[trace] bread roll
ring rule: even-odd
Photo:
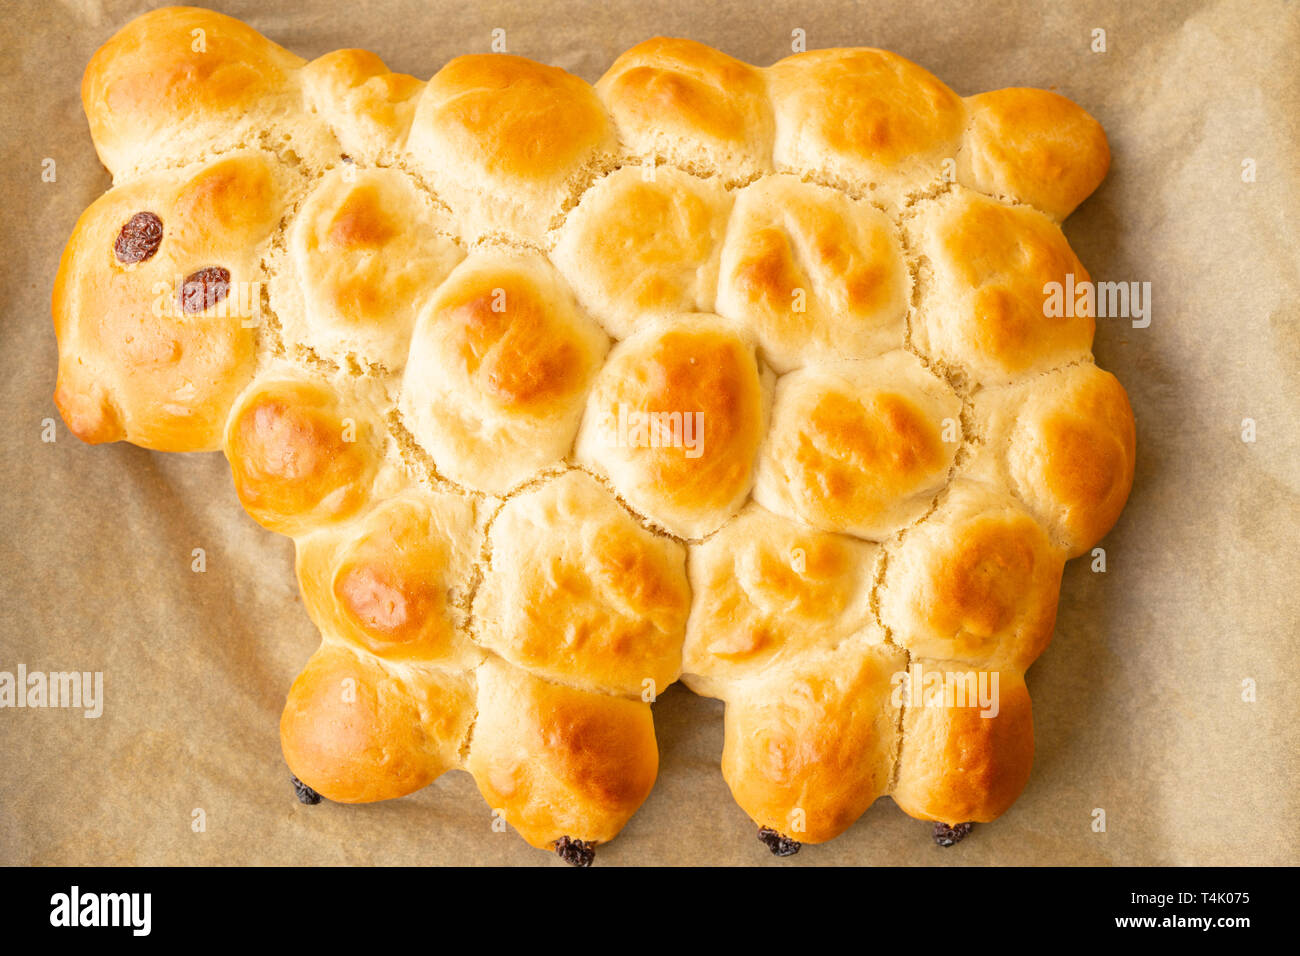
[[[231,412],[224,445],[240,501],[251,516],[266,528],[295,536],[325,523],[341,520],[355,514],[366,501],[379,466],[380,440],[376,423],[359,411],[345,407],[338,394],[323,383],[304,378],[269,376],[250,385]]]
[[[681,666],[681,648],[691,596],[685,570],[685,549],[678,543],[646,531],[595,479],[574,470],[555,480],[511,498],[495,518],[490,531],[491,558],[474,601],[475,630],[481,643],[511,662],[545,678],[599,692],[652,700],[678,678]]]
[[[577,443],[577,460],[605,476],[625,501],[670,533],[685,538],[699,538],[715,530],[742,506],[752,483],[754,457],[766,423],[767,388],[747,338],[731,324],[711,315],[681,316],[650,327],[616,346],[594,383]]]
[[[379,365],[389,372],[400,372],[405,364],[412,331],[420,307],[465,255],[450,236],[450,223],[445,209],[437,206],[404,174],[394,169],[361,169],[345,164],[322,177],[297,214],[288,236],[291,267],[285,270],[290,288],[276,287],[283,334],[337,364]]]
[[[900,350],[868,361],[809,367],[781,378],[776,390],[771,427],[760,454],[754,498],[767,509],[821,529],[881,540],[922,515],[946,481],[961,440],[961,401],[947,384],[924,369],[914,356]]]
[[[472,667],[483,658],[468,636],[468,602],[473,584],[472,568],[480,547],[473,500],[459,495],[409,492],[384,500],[351,522],[327,526],[297,539],[297,575],[308,611],[322,631],[389,661],[431,662],[443,666]]]
[[[716,311],[751,327],[766,361],[780,374],[817,360],[866,359],[903,345],[910,279],[898,233],[882,211],[831,189],[800,181],[791,175],[768,176],[738,192],[723,248]]]
[[[293,683],[281,720],[281,739],[286,761],[295,777],[329,800],[345,803],[371,802],[402,796],[423,788],[447,770],[459,765],[459,754],[472,723],[474,708],[474,686],[467,676],[430,669],[400,670],[383,665],[378,658],[326,641]]]
[[[987,479],[1007,486],[1048,529],[1070,559],[1087,552],[1110,530],[1127,500],[1134,476],[1136,436],[1133,416],[1126,392],[1115,377],[1088,362],[1063,368],[1034,381],[978,393],[974,402],[977,427],[982,436],[980,460],[973,464]]]
[[[897,204],[910,192],[925,189],[942,178],[942,161],[955,156],[965,121],[964,103],[947,86],[924,69],[896,54],[877,49],[828,49],[795,54],[774,64],[768,74],[776,124],[775,161],[778,169],[788,170],[888,204]]]
[[[1027,207],[1005,205],[959,186],[932,201],[920,204],[904,225],[930,269],[920,283],[921,295],[912,329],[913,343],[927,355],[958,370],[972,384],[1001,385],[1023,376],[1088,357],[1096,324],[1086,301],[1062,303],[1061,314],[1050,314],[1048,285],[1056,282],[1063,291],[1090,282],[1088,274],[1053,221]]]
[[[910,703],[905,709],[897,778],[890,796],[906,812],[914,817],[948,824],[991,821],[1005,813],[1024,789],[1032,765],[1034,746],[1031,701],[1022,677],[1017,671],[985,672],[914,658],[911,667],[958,675],[966,696],[935,694],[933,699]],[[979,688],[981,679],[997,706],[986,708],[979,706]]]
[[[554,268],[542,256],[494,249],[473,254],[453,272],[424,310],[415,330],[399,402],[407,427],[432,456],[440,473],[452,481],[489,494],[503,494],[544,468],[555,465],[571,448],[590,384],[608,348],[608,338],[578,306]]]
[[[1064,558],[1041,527],[1008,496],[976,483],[955,481],[934,514],[891,546],[880,593],[880,618],[894,640],[915,656],[964,662],[981,668],[1026,670],[1049,643],[1054,625]]]
[[[707,540],[691,548],[690,573],[693,600],[683,652],[684,680],[695,692],[723,698],[726,684],[794,663],[813,651],[831,646],[875,625],[870,600],[878,547],[846,536],[820,532],[752,505]]]
[[[240,146],[295,137],[304,145],[321,144],[324,132],[315,118],[302,116],[296,89],[296,73],[306,62],[230,16],[193,7],[166,7],[132,20],[101,47],[88,63],[80,90],[98,156],[117,180],[135,179],[143,170],[160,168]]]
[[[1060,222],[1099,186],[1110,165],[1109,147],[1101,124],[1076,104],[1052,91],[1012,87],[967,98],[970,119],[957,166],[961,183],[986,194],[1031,205]]]
[[[305,104],[327,123],[345,157],[352,162],[387,163],[396,158],[412,124],[417,101],[426,84],[410,75],[391,73],[378,56],[365,50],[345,49],[325,54],[305,65],[300,73]]]
[[[552,257],[585,306],[614,338],[623,339],[650,321],[683,312],[706,312],[712,309],[716,292],[718,258],[730,208],[730,198],[717,182],[701,180],[673,168],[625,167],[603,179],[586,193],[561,230]]]
[[[466,763],[488,805],[536,848],[550,848],[563,837],[599,844],[611,840],[648,796],[657,775],[658,753],[649,705],[641,701],[602,695],[549,683],[493,657],[477,671],[479,712]]]
[[[848,642],[838,648],[810,653],[788,668],[777,669],[757,681],[742,681],[728,688],[722,772],[737,802],[758,824],[802,843],[822,843],[844,832],[878,797],[887,793],[897,755],[898,708],[891,701],[893,674],[906,671],[906,654],[890,645]]]
[[[464,55],[449,61],[428,83],[420,95],[405,150],[413,164],[429,178],[436,193],[457,212],[466,241],[507,232],[533,241],[541,238],[558,220],[564,209],[599,171],[612,165],[618,142],[613,126],[590,85],[562,70],[510,54]]]
[[[105,194],[81,216],[65,249],[55,283],[52,308],[61,348],[55,402],[72,432],[89,443],[121,440],[162,451],[202,451],[220,448],[222,430],[233,401],[255,372],[259,328],[264,322],[262,292],[266,277],[259,262],[284,211],[292,177],[256,152],[241,152],[206,165],[151,174]]]
[[[727,184],[743,183],[771,171],[773,120],[763,71],[690,39],[657,37],[640,43],[619,56],[595,87],[616,124],[625,148],[649,162],[664,162],[702,176],[718,176]]]

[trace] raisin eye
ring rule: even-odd
[[[114,243],[114,253],[119,262],[126,264],[133,264],[148,260],[155,254],[161,243],[163,235],[163,225],[161,219],[152,212],[143,211],[135,214],[122,227]]]
[[[222,267],[208,267],[197,271],[186,277],[179,296],[182,310],[187,313],[197,313],[225,299],[229,292],[230,280],[230,271]]]
[[[757,838],[766,845],[773,855],[780,857],[787,857],[798,853],[801,848],[801,843],[783,835],[774,829],[767,827],[760,827]]]

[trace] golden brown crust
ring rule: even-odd
[[[684,316],[651,326],[616,346],[594,383],[577,445],[576,459],[608,477],[617,492],[632,506],[675,535],[694,539],[714,531],[744,503],[752,481],[754,457],[765,426],[765,389],[751,347],[732,325],[712,316]]]
[[[285,337],[307,344],[318,354],[343,366],[352,361],[378,365],[391,372],[402,371],[419,308],[465,255],[449,236],[450,225],[445,210],[438,209],[407,175],[393,169],[358,169],[346,165],[324,176],[302,204],[287,237],[291,266],[275,289]],[[301,319],[297,309],[285,303],[301,301]]]
[[[1053,91],[1010,87],[966,98],[970,119],[958,167],[960,181],[984,193],[1028,203],[1058,221],[1065,218],[1098,187],[1110,165],[1110,152],[1102,125],[1079,106]]]
[[[952,485],[935,514],[891,546],[880,597],[880,616],[895,641],[916,656],[962,661],[981,667],[1026,670],[1051,640],[1065,556],[1051,542],[1044,530],[1007,495],[960,479]]]
[[[561,230],[552,257],[584,305],[614,338],[623,339],[652,320],[682,312],[711,311],[716,293],[717,262],[732,200],[717,182],[701,180],[670,167],[656,171],[650,180],[646,168],[626,167],[607,176],[586,193]]]
[[[703,175],[718,175],[728,182],[740,182],[771,170],[773,120],[764,75],[760,70],[690,39],[656,37],[638,44],[619,56],[595,87],[617,125],[625,147],[642,157],[658,158]]]
[[[1087,302],[1064,301],[1055,310],[1048,292],[1054,282],[1068,299],[1068,289],[1082,287],[1091,280],[1055,223],[1026,206],[1008,206],[958,186],[949,193],[923,205],[919,214],[905,223],[931,267],[913,329],[915,344],[932,358],[965,370],[977,384],[999,385],[1024,375],[1088,357],[1096,325]]]
[[[346,49],[325,54],[302,67],[302,81],[306,103],[328,122],[344,153],[354,161],[374,161],[390,156],[402,143],[412,122],[417,98],[424,87],[423,82],[411,76],[391,72],[377,55],[364,50]]]
[[[975,409],[983,439],[982,460],[976,463],[986,480],[1006,482],[1019,499],[1049,529],[1070,558],[1086,553],[1113,527],[1128,497],[1134,477],[1136,445],[1135,423],[1126,392],[1114,376],[1090,363],[1081,363],[1022,386],[988,390],[976,396]]]
[[[488,805],[535,847],[548,848],[562,836],[603,843],[613,838],[649,794],[657,774],[658,753],[649,705],[642,702],[595,694],[545,682],[493,657],[477,670],[479,713],[466,764]]]
[[[703,543],[692,547],[689,563],[693,600],[683,652],[684,679],[695,692],[724,697],[723,687],[729,682],[754,675],[875,626],[869,601],[877,547],[842,535],[822,533],[752,505]]]
[[[472,501],[461,496],[408,493],[383,501],[354,522],[326,527],[297,540],[297,574],[308,610],[321,631],[391,661],[433,662],[442,666],[475,664],[480,657],[468,640],[464,602],[471,586],[471,569],[479,547]]]
[[[494,520],[490,535],[491,559],[474,602],[476,632],[481,643],[513,663],[545,677],[600,692],[653,699],[679,677],[681,648],[690,601],[683,546],[646,531],[593,478],[574,470],[540,488],[513,496]]]
[[[468,677],[429,669],[402,671],[389,670],[372,657],[326,642],[316,653],[292,685],[281,720],[281,743],[291,773],[318,793],[335,802],[358,803],[389,799],[416,791],[459,764],[459,753],[473,717],[474,690]]]
[[[899,235],[886,215],[867,203],[854,200],[837,191],[801,181],[790,175],[769,176],[738,192],[722,250],[717,311],[752,328],[765,358],[781,374],[811,361],[868,358],[903,344],[905,315],[911,287]]]
[[[238,144],[251,128],[263,126],[266,119],[290,108],[292,98],[287,79],[304,62],[243,23],[225,15],[193,7],[164,7],[132,20],[99,49],[88,64],[82,83],[82,100],[99,156],[115,177],[134,167],[157,165],[164,158],[197,158],[196,143],[209,150],[214,139],[219,143]]]
[[[265,527],[286,534],[298,534],[355,513],[365,500],[377,466],[376,427],[361,414],[344,409],[337,393],[321,384],[303,379],[269,378],[256,381],[240,399],[232,413],[226,431],[225,448],[239,499],[250,515]]]
[[[589,175],[617,149],[612,124],[590,86],[563,70],[509,54],[463,55],[448,62],[429,82],[420,97],[407,148],[413,159],[429,173],[442,197],[465,218],[467,239],[503,229],[536,239],[545,233],[585,174]]]
[[[776,672],[761,681],[741,683],[728,691],[722,772],[738,804],[758,823],[801,842],[821,843],[840,835],[888,788],[896,754],[898,707],[891,702],[893,675],[906,670],[906,655],[887,645],[843,647],[837,652],[811,656],[794,667]]]
[[[771,428],[760,455],[755,497],[763,507],[827,531],[844,532],[879,541],[921,515],[945,482],[960,442],[960,401],[947,385],[932,375],[910,354],[898,350],[865,362],[812,366],[784,377],[777,386]]]
[[[996,715],[972,702],[968,690],[964,706],[951,705],[939,695],[926,705],[910,701],[905,710],[898,773],[891,795],[900,808],[913,817],[945,823],[990,822],[1006,811],[1021,793],[1030,775],[1034,749],[1032,710],[1029,694],[1018,671],[997,672],[997,694],[993,695],[992,673],[983,674],[986,688],[996,699]],[[911,667],[962,675],[968,688],[971,676],[978,684],[980,673],[964,670],[964,666],[914,660]]]
[[[768,72],[776,124],[775,158],[778,168],[816,176],[820,180],[866,192],[877,192],[887,201],[894,201],[909,188],[923,187],[940,177],[942,160],[954,156],[965,118],[962,100],[941,81],[914,63],[887,51],[872,49],[828,49],[796,54],[774,64]]]
[[[591,318],[582,312],[554,268],[540,255],[486,250],[472,254],[449,277],[419,317],[399,403],[408,428],[431,454],[439,471],[452,480],[478,490],[500,495],[562,458],[572,445],[589,387],[608,347],[608,340]]]

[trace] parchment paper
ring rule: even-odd
[[[1013,84],[1057,88],[1102,120],[1115,156],[1110,177],[1065,228],[1094,279],[1152,282],[1151,326],[1100,319],[1095,354],[1128,388],[1139,425],[1138,471],[1131,499],[1106,547],[1106,573],[1075,560],[1066,570],[1055,642],[1030,672],[1038,753],[1029,787],[1010,813],[950,851],[934,847],[925,826],[882,799],[839,840],[774,861],[720,778],[721,706],[676,686],[654,706],[662,758],[657,788],[617,841],[599,850],[598,864],[1296,864],[1297,758],[1294,654],[1300,622],[1300,426],[1300,308],[1297,304],[1300,3],[1256,2],[1038,4],[709,2],[332,2],[310,5],[243,0],[215,4],[307,58],[347,46],[375,50],[393,69],[428,77],[454,54],[488,51],[493,28],[505,28],[508,48],[595,80],[621,50],[653,34],[687,35],[759,65],[788,54],[794,29],[806,30],[808,46],[869,45],[892,49],[926,66],[963,95]],[[160,455],[122,444],[89,448],[66,432],[51,401],[57,359],[48,299],[60,252],[79,213],[109,185],[89,138],[77,91],[84,66],[96,47],[149,2],[6,4],[0,38],[2,269],[0,403],[3,492],[0,496],[0,670],[103,672],[103,716],[65,710],[0,709],[0,864],[561,863],[498,831],[468,774],[453,772],[413,797],[370,806],[298,805],[278,745],[278,717],[289,683],[319,641],[296,592],[290,540],[259,529],[240,509],[221,455]],[[191,571],[193,548],[206,550],[206,572]],[[1255,160],[1256,182],[1242,182],[1244,160]],[[54,443],[41,441],[45,419],[56,421]],[[1255,421],[1256,441],[1241,440],[1245,418]],[[1256,702],[1242,700],[1245,680],[1255,681]],[[1106,53],[1092,50],[1097,29],[1105,31]]]

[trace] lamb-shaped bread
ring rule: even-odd
[[[160,8],[125,25],[90,61],[81,90],[93,140],[114,185],[80,217],[61,261],[52,302],[60,355],[55,400],[70,430],[88,442],[125,440],[156,451],[225,451],[240,501],[258,523],[295,539],[300,589],[324,640],[291,688],[281,724],[283,752],[303,798],[359,803],[408,795],[452,768],[471,772],[491,810],[534,845],[586,865],[650,794],[659,764],[650,704],[675,680],[727,702],[722,774],[776,853],[834,838],[881,796],[952,834],[1005,812],[1028,781],[1034,743],[1024,673],[1050,641],[1064,561],[1090,550],[1118,518],[1134,476],[1135,424],[1122,386],[1091,362],[1094,319],[1086,308],[1056,318],[1043,308],[1048,283],[1088,280],[1057,225],[1101,182],[1110,159],[1099,123],[1055,92],[1013,88],[962,98],[919,66],[881,49],[819,49],[758,69],[691,40],[654,38],[622,54],[594,87],[562,70],[507,54],[457,56],[427,82],[390,72],[374,54],[344,49],[307,63],[234,19],[198,8]]]

